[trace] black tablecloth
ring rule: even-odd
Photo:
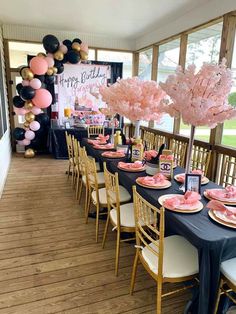
[[[82,128],[72,128],[68,129],[62,128],[50,128],[48,138],[49,151],[51,152],[56,159],[67,159],[68,157],[66,141],[65,136],[65,131],[66,131],[70,134],[74,135],[77,140],[81,142],[83,138],[87,138],[88,137],[88,133],[86,128],[80,127]],[[112,132],[112,128],[105,128],[105,135],[111,134]],[[117,129],[115,130],[119,130],[121,129]]]
[[[222,226],[209,218],[208,213],[208,209],[204,207],[203,211],[193,214],[186,214],[176,213],[166,210],[165,213],[165,222],[167,234],[180,234],[190,241],[198,250],[199,258],[199,277],[200,281],[199,288],[199,295],[193,302],[191,313],[205,314],[209,314],[213,312],[217,290],[219,285],[220,271],[220,263],[231,258],[236,257],[236,230]],[[118,161],[101,157],[101,150],[96,150],[84,140],[82,142],[93,157],[100,162],[107,161],[107,167],[112,172],[118,172],[120,183],[132,194],[132,187],[135,183],[136,178],[140,176],[146,176],[145,171],[138,173],[132,173],[121,170],[117,168]],[[152,204],[159,207],[158,198],[164,194],[181,193],[179,190],[179,183],[172,179],[172,187],[162,190],[154,190],[142,187],[137,184],[137,191],[147,200]],[[201,193],[206,189],[219,187],[215,183],[210,182],[206,185],[202,185]],[[174,170],[174,175],[185,171],[182,168],[178,167]],[[205,205],[209,202],[202,194],[202,203]]]

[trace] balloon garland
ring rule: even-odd
[[[84,43],[78,38],[76,38],[72,41],[66,39],[61,44],[54,35],[49,34],[44,37],[42,42],[46,53],[38,53],[38,55],[32,58],[27,66],[21,67],[20,72],[22,79],[22,83],[17,84],[16,88],[18,95],[13,98],[13,109],[16,115],[25,115],[24,128],[16,127],[13,131],[13,136],[19,145],[28,146],[35,138],[37,134],[36,132],[43,128],[49,121],[47,114],[43,113],[42,109],[45,109],[51,105],[52,101],[52,94],[46,89],[46,85],[54,84],[55,76],[57,74],[61,74],[64,70],[64,64],[67,63],[75,64],[88,59],[88,45]],[[35,156],[35,151],[31,148],[25,150],[25,158],[31,158]]]

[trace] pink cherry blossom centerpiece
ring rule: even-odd
[[[226,67],[226,58],[219,64],[204,63],[199,71],[196,74],[196,69],[195,65],[190,65],[184,72],[180,66],[174,75],[170,75],[167,79],[165,83],[160,83],[160,85],[165,92],[170,96],[170,99],[165,99],[162,103],[163,107],[163,111],[174,117],[182,118],[184,124],[191,125],[191,130],[188,148],[186,164],[186,173],[190,172],[190,163],[194,139],[195,129],[198,126],[207,126],[210,128],[215,128],[218,123],[222,123],[226,120],[236,117],[236,109],[227,103],[227,98],[232,86],[232,77],[231,70]]]
[[[144,120],[146,121],[153,120],[159,121],[162,116],[160,109],[160,103],[166,94],[158,85],[155,81],[143,81],[136,77],[125,79],[120,79],[114,84],[110,86],[100,86],[99,91],[102,96],[102,100],[107,103],[108,106],[113,113],[118,113],[123,116],[133,121],[137,121]],[[136,123],[135,137],[139,137],[139,123]]]

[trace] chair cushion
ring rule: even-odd
[[[127,190],[122,186],[119,186],[120,194],[120,202],[123,203],[129,202],[131,199],[131,197]],[[99,198],[100,204],[104,204],[105,205],[107,204],[106,189],[107,188],[102,188],[98,190],[99,192]],[[91,195],[94,204],[95,202],[95,205],[97,201],[96,198],[96,191],[93,191]]]
[[[220,269],[223,275],[231,282],[236,286],[236,258],[232,258],[232,259],[227,260],[221,263],[221,265]]]
[[[126,203],[128,204],[121,205],[120,208],[120,222],[121,226],[128,227],[135,227],[135,223],[134,208],[133,203]],[[110,212],[110,216],[115,225],[117,225],[117,211],[114,207]]]
[[[100,170],[100,166],[99,162],[96,162],[96,169],[98,173],[101,169]]]
[[[178,235],[166,237],[164,239],[164,245],[163,268],[163,277],[174,278],[189,276],[193,275],[198,273],[199,269],[198,264],[198,254],[197,249],[193,246],[183,237]],[[142,255],[144,259],[154,273],[158,274],[158,257],[146,246],[142,251]],[[157,251],[156,246],[151,242],[150,246],[153,250]]]
[[[104,173],[100,172],[98,173],[97,174],[97,179],[98,185],[104,185],[105,183]],[[82,178],[83,183],[86,184],[86,177],[85,174]]]

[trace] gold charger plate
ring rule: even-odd
[[[201,179],[201,185],[205,185],[209,183],[209,179],[208,178],[204,176],[203,179],[202,181]],[[180,181],[176,178],[181,174],[178,174],[174,176],[174,179],[178,182],[183,184],[185,183]]]
[[[115,159],[124,158],[125,157],[125,153],[123,156],[120,156],[116,155],[118,156],[112,155],[114,156],[110,155],[112,156],[108,156],[107,157],[106,152],[102,153],[101,155],[106,158]]]
[[[145,166],[139,169],[127,169],[117,166],[117,168],[123,171],[130,172],[140,172],[145,171],[146,167]]]
[[[216,198],[213,198],[209,196],[208,195],[206,191],[204,191],[203,194],[207,199],[212,200],[216,200],[221,202],[226,205],[236,205],[236,202],[229,202],[220,200]]]
[[[136,182],[137,184],[145,188],[154,189],[159,189],[157,190],[162,189],[166,189],[170,187],[171,186],[171,182],[169,181],[168,180],[168,184],[164,186],[155,186],[145,185],[139,182],[137,177]]]
[[[214,214],[213,210],[209,209],[208,213],[209,217],[215,221],[216,222],[220,224],[231,228],[236,229],[236,224],[230,223],[223,220],[218,217]]]
[[[188,214],[200,212],[203,208],[204,207],[202,203],[203,202],[198,201],[199,203],[199,204],[198,208],[191,210],[172,209],[165,207],[167,209],[171,211],[176,212]],[[163,195],[158,198],[158,202],[163,206],[164,200],[168,198],[173,197],[177,195],[180,195],[178,194],[165,194],[167,195]]]

